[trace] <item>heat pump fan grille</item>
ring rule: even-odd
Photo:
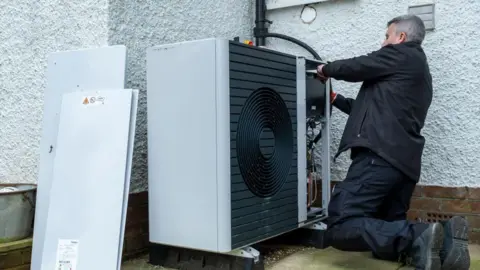
[[[296,228],[298,224],[298,179],[297,156],[297,116],[296,57],[252,46],[231,42],[229,48],[230,101],[231,193],[231,218],[232,248],[238,248],[285,232]]]
[[[287,179],[291,166],[294,145],[293,144],[293,135],[292,124],[287,106],[280,95],[274,90],[267,88],[262,88],[253,92],[248,98],[243,107],[239,117],[237,132],[237,151],[239,167],[240,171],[245,182],[249,189],[256,195],[260,197],[269,197],[275,195],[281,188]]]

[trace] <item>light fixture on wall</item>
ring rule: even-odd
[[[300,16],[302,20],[303,23],[308,24],[312,23],[316,18],[317,14],[316,10],[313,6],[307,5],[305,5],[302,10]]]
[[[315,3],[327,2],[333,0],[266,0],[266,9],[268,10],[272,10],[277,9],[286,8],[304,5]]]

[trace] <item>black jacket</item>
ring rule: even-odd
[[[421,170],[421,159],[425,141],[421,133],[432,98],[432,80],[426,56],[420,44],[408,42],[403,44],[385,46],[379,50],[367,55],[344,60],[335,61],[324,66],[323,71],[325,76],[350,82],[363,82],[356,99],[346,98],[338,94],[333,105],[349,115],[336,157],[343,152],[353,147],[365,147],[374,152],[418,183]]]

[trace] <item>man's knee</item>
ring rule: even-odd
[[[359,252],[370,251],[370,248],[363,238],[361,229],[349,226],[348,222],[346,223],[335,224],[327,229],[326,236],[325,244],[339,250],[346,251]]]

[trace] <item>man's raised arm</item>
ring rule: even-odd
[[[398,66],[402,63],[405,56],[392,45],[387,45],[379,50],[366,55],[347,59],[334,61],[325,65],[319,66],[317,71],[320,77],[330,77],[338,80],[342,80],[350,82],[357,82],[366,81],[393,74]]]
[[[343,95],[334,93],[333,97],[332,98],[332,104],[338,109],[348,115],[349,115],[352,109],[355,99],[349,98],[344,97]]]

